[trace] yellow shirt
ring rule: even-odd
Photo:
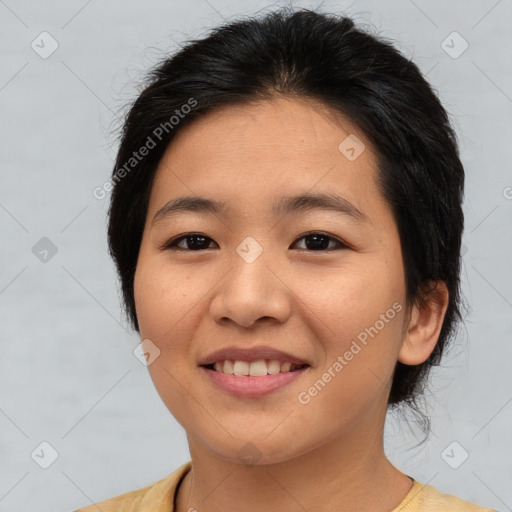
[[[153,484],[138,490],[132,491],[74,511],[75,512],[128,512],[174,512],[174,502],[176,491],[180,482],[191,468],[191,460],[163,479]],[[390,512],[498,512],[493,509],[485,508],[451,495],[441,493],[428,484],[422,484],[415,480],[412,488],[399,505]]]

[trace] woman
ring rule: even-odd
[[[149,82],[128,112],[113,174],[108,236],[111,252],[119,272],[127,315],[140,336],[150,375],[164,403],[186,431],[192,460],[155,484],[79,510],[83,511],[218,511],[235,508],[245,512],[266,510],[351,511],[486,511],[490,510],[436,490],[395,468],[383,453],[383,432],[387,409],[405,404],[415,409],[431,367],[437,365],[461,318],[459,280],[464,172],[447,114],[416,66],[387,42],[357,28],[351,19],[283,8],[259,19],[231,23],[190,44],[152,70]]]

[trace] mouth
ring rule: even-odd
[[[304,363],[299,364],[283,361],[262,359],[254,361],[227,360],[198,365],[208,382],[212,383],[215,387],[232,396],[245,399],[262,398],[289,386],[303,375],[309,372],[311,365]]]
[[[218,361],[214,363],[199,365],[203,368],[227,375],[258,377],[263,377],[269,375],[275,375],[281,373],[289,373],[298,371],[309,366],[308,364],[300,364],[276,360],[266,360],[262,359],[254,361],[228,360]]]

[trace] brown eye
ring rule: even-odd
[[[328,251],[344,248],[348,248],[348,245],[347,245],[336,238],[332,236],[325,233],[319,232],[312,232],[306,234],[302,236],[296,240],[306,240],[305,247],[308,251],[313,251],[330,252]],[[329,243],[333,242],[337,245],[334,247],[329,247]]]
[[[305,240],[305,248],[307,251],[328,252],[339,249],[345,248],[349,248],[349,246],[333,236],[320,232],[312,232],[301,236],[295,243],[299,240]],[[211,238],[199,233],[190,233],[176,238],[169,241],[161,248],[179,251],[200,251],[208,249],[211,243],[215,243]],[[334,247],[330,244],[334,243]]]
[[[204,235],[197,233],[190,233],[171,240],[164,245],[164,249],[178,250],[189,251],[199,251],[204,250],[209,248],[209,241],[213,242],[212,239]]]

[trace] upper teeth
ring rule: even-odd
[[[276,374],[280,372],[289,372],[293,367],[294,369],[302,365],[293,365],[289,362],[281,362],[277,360],[260,360],[251,362],[236,360],[226,360],[213,363],[215,370],[226,374],[242,376],[260,376]]]

